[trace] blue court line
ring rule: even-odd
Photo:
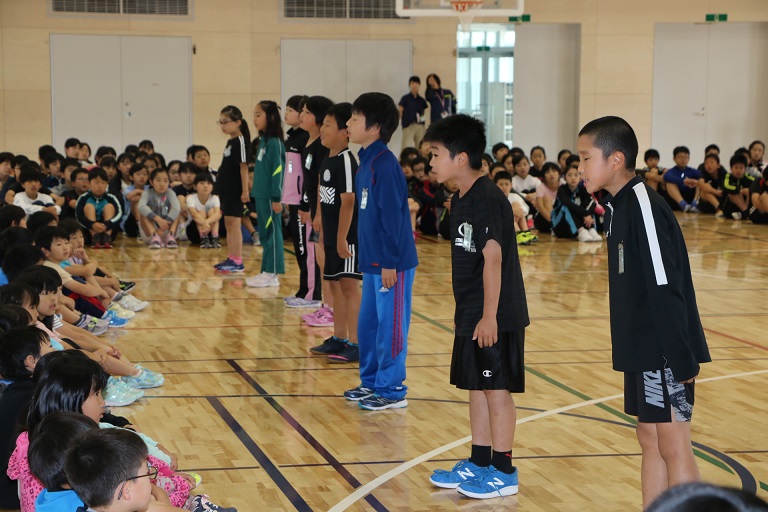
[[[312,509],[288,481],[275,465],[235,419],[218,398],[212,397],[207,397],[207,400],[251,454],[297,510],[301,512],[312,512]]]
[[[289,425],[304,438],[306,442],[320,454],[336,471],[343,478],[355,489],[363,485],[347,469],[289,413],[261,386],[234,360],[226,360],[253,389],[262,394],[269,405],[278,412]],[[369,505],[375,510],[379,512],[386,512],[389,510],[370,493],[365,498]]]

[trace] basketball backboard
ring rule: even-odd
[[[474,18],[487,17],[503,17],[522,16],[524,8],[524,0],[396,0],[396,14],[401,17],[450,17],[455,16],[459,18],[461,30],[468,31]]]

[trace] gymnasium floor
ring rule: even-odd
[[[286,251],[288,272],[279,289],[247,289],[243,277],[217,276],[210,266],[224,257],[225,250],[202,250],[184,245],[177,251],[143,249],[134,241],[118,241],[116,249],[92,254],[123,277],[138,282],[136,295],[153,303],[116,338],[127,356],[165,374],[166,384],[135,405],[115,411],[133,418],[144,431],[177,453],[181,468],[199,472],[205,480],[201,488],[217,502],[239,508],[240,512],[283,510],[479,510],[564,511],[640,509],[639,452],[631,419],[622,413],[622,376],[611,370],[605,244],[583,244],[542,236],[540,243],[519,249],[532,321],[526,335],[527,393],[517,396],[519,422],[513,456],[520,471],[520,495],[478,502],[431,486],[426,479],[434,468],[447,468],[469,454],[467,394],[448,385],[453,305],[450,271],[450,243],[422,237],[417,244],[421,264],[416,273],[408,363],[409,407],[397,411],[365,412],[339,397],[342,391],[358,384],[356,366],[330,364],[306,350],[331,334],[331,330],[303,327],[300,317],[306,310],[286,310],[281,297],[295,291],[299,277],[292,256]],[[755,490],[768,499],[768,417],[762,396],[768,386],[768,314],[766,310],[768,229],[747,223],[690,214],[680,217],[689,250],[700,311],[714,362],[704,366],[698,384],[693,427],[699,464],[705,481]],[[257,270],[261,248],[246,247],[246,269]]]

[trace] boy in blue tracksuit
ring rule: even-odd
[[[363,288],[358,325],[361,385],[344,392],[344,398],[357,402],[360,409],[377,410],[406,407],[405,364],[408,331],[410,322],[412,287],[418,261],[410,221],[407,185],[397,158],[386,146],[398,124],[399,116],[393,100],[383,93],[365,93],[356,99],[352,108],[352,115],[347,124],[350,142],[361,144],[360,162],[355,182],[358,217],[359,270],[363,275]]]

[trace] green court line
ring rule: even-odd
[[[764,482],[760,481],[759,484],[761,489],[768,492],[768,484],[767,484]]]
[[[526,371],[551,384],[585,401],[593,400],[589,396],[543,373],[528,366],[524,366]],[[733,470],[721,460],[717,459],[706,453],[694,448],[693,451],[697,457],[731,474],[735,474]],[[602,403],[597,403],[595,406],[631,424],[636,425],[637,420],[623,412]],[[413,315],[447,332],[454,334],[453,329],[416,311],[412,310]],[[760,484],[764,490],[768,490],[768,486],[762,482]]]

